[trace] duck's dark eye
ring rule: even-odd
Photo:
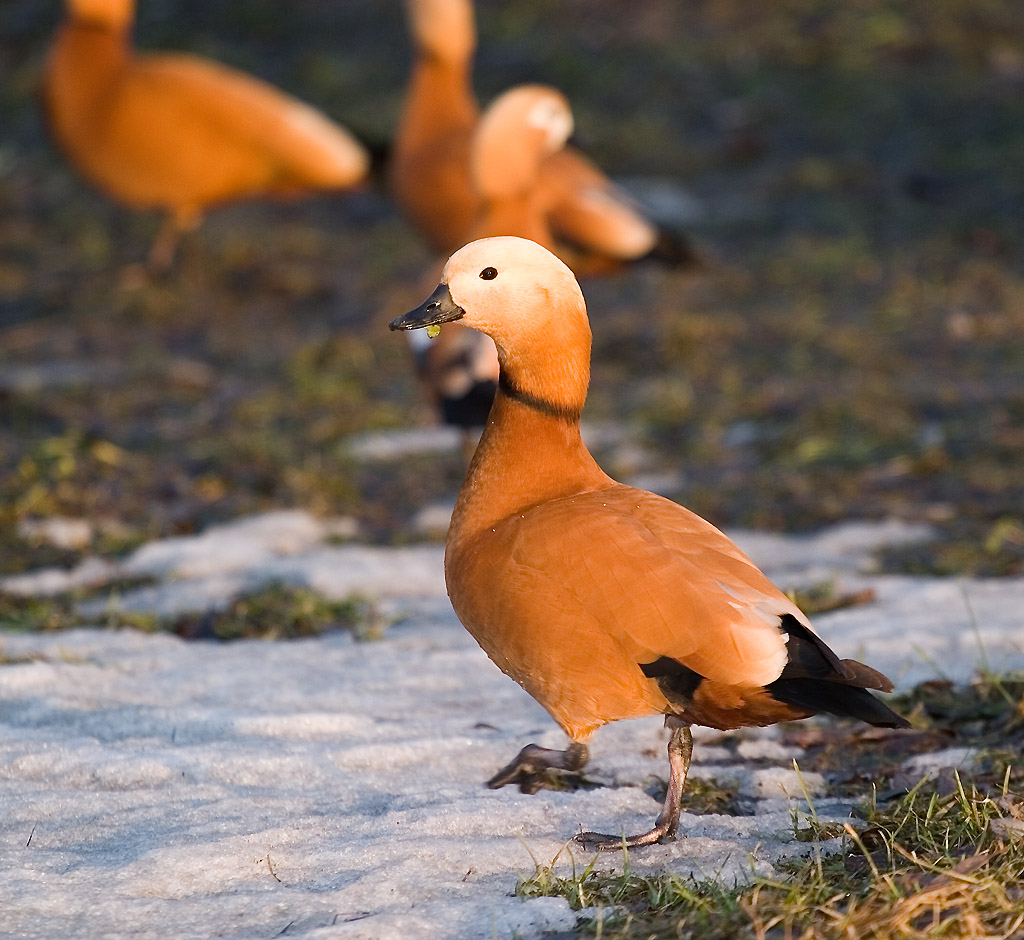
[[[486,280],[492,280],[497,277],[498,272],[495,267],[488,266],[481,271],[479,275],[480,278]]]

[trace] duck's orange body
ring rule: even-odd
[[[369,166],[365,151],[349,134],[315,110],[255,78],[196,56],[164,53],[138,54],[131,47],[129,34],[133,10],[131,0],[67,0],[69,18],[60,28],[50,52],[44,79],[44,102],[53,134],[69,160],[84,177],[116,201],[132,208],[164,210],[178,231],[195,224],[207,207],[249,197],[287,195],[350,187],[364,178]]]
[[[543,247],[518,238],[491,238],[472,243],[453,255],[430,302],[391,324],[406,329],[453,319],[486,333],[496,342],[501,368],[498,394],[457,501],[447,540],[445,566],[447,586],[456,614],[496,664],[534,696],[564,729],[573,743],[565,753],[530,746],[490,783],[533,787],[542,768],[577,769],[586,758],[585,741],[603,723],[662,713],[674,729],[670,746],[672,779],[659,825],[627,843],[644,845],[674,833],[689,755],[691,722],[726,729],[805,717],[820,711],[853,716],[877,725],[898,726],[906,723],[864,689],[892,690],[890,681],[867,665],[837,658],[813,631],[803,613],[717,528],[670,500],[615,482],[600,469],[580,439],[579,423],[588,385],[591,336],[581,292],[570,270]],[[622,844],[621,840],[590,835],[586,840],[604,848]]]
[[[543,456],[563,458],[550,466],[558,485],[527,493],[517,510],[493,520],[481,508],[486,495],[474,486],[473,500],[463,500],[453,521],[446,558],[450,598],[460,618],[496,663],[542,703],[573,741],[585,742],[596,729],[611,721],[655,714],[677,714],[690,722],[725,729],[806,717],[812,712],[772,699],[763,688],[779,677],[786,662],[785,642],[776,625],[786,613],[807,624],[800,613],[718,529],[666,499],[614,482],[598,472],[566,473],[566,454],[578,449],[575,441],[553,440],[523,414],[511,421],[531,436],[508,435],[505,446]],[[640,667],[664,657],[677,661],[704,677],[691,701],[673,703]],[[737,605],[763,605],[764,617],[749,625],[736,612]],[[493,419],[507,424],[511,413],[529,408],[502,401]],[[484,468],[500,458],[484,451]],[[525,473],[539,468],[531,459],[523,462]]]

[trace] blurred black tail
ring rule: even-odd
[[[370,165],[368,177],[372,183],[379,185],[385,185],[393,144],[392,140],[381,136],[378,131],[350,125],[346,125],[347,129],[368,152],[370,159]]]
[[[695,268],[707,266],[707,259],[696,245],[691,236],[685,233],[661,226],[658,230],[658,239],[655,244],[642,260],[652,260],[670,267],[679,268],[691,267]]]

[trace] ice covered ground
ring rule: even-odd
[[[357,643],[345,633],[292,642],[188,643],[166,635],[90,630],[54,635],[2,634],[0,677],[0,937],[107,937],[504,938],[572,928],[578,917],[562,900],[513,898],[516,876],[552,859],[578,827],[631,832],[649,824],[659,808],[645,788],[667,774],[663,732],[656,720],[614,724],[596,735],[588,777],[606,786],[574,792],[487,791],[481,783],[529,740],[560,747],[560,734],[540,707],[494,668],[457,623],[444,596],[439,545],[387,549],[331,542],[343,529],[298,513],[274,513],[186,538],[147,544],[119,564],[92,561],[71,572],[37,572],[0,581],[0,591],[35,595],[144,577],[150,582],[117,595],[121,607],[167,613],[221,606],[233,595],[273,581],[308,585],[330,596],[371,595],[392,624],[381,641]],[[833,578],[846,589],[875,588],[877,602],[816,617],[818,629],[843,656],[856,656],[889,673],[902,687],[938,674],[964,679],[986,662],[1000,669],[1024,668],[1024,580],[986,582],[880,576],[870,573],[870,550],[879,543],[919,538],[922,532],[907,526],[850,524],[806,539],[734,532],[742,546],[784,587]],[[692,773],[734,780],[756,811],[753,816],[683,816],[681,841],[633,853],[634,870],[687,872],[733,879],[812,848],[791,838],[789,795],[802,792],[790,761],[800,755],[767,729],[728,749],[721,734],[699,732]],[[845,816],[842,802],[817,800],[819,817]],[[82,608],[101,619],[106,600]],[[622,864],[614,853],[599,860],[606,869]],[[805,773],[802,785],[814,792],[821,781]]]

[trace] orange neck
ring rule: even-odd
[[[467,539],[504,518],[540,502],[610,485],[612,481],[598,466],[582,442],[578,417],[560,419],[498,391],[483,435],[474,455],[455,508],[449,533],[449,541]]]
[[[90,24],[71,21],[61,26],[51,49],[45,84],[46,93],[58,131],[67,123],[90,123],[95,119],[94,110],[97,103],[106,100],[105,92],[117,79],[131,56],[128,31],[117,31]],[[59,101],[59,114],[55,109]]]
[[[452,519],[449,540],[467,538],[500,520],[539,502],[610,485],[614,482],[599,468],[581,439],[579,423],[589,380],[590,337],[586,319],[568,323],[560,336],[552,336],[547,344],[531,344],[529,356],[517,357],[506,354],[499,345],[501,372],[498,392],[485,429],[466,476]]]
[[[427,54],[419,54],[414,64],[408,92],[396,136],[400,139],[405,137],[437,139],[453,132],[466,133],[475,125],[479,115],[479,110],[470,86],[470,62],[466,60],[450,60]]]
[[[395,197],[401,207],[427,235],[437,248],[448,253],[460,247],[478,215],[479,201],[469,177],[470,145],[471,135],[478,118],[478,109],[469,86],[468,62],[447,60],[422,53],[415,62],[409,89],[394,140],[391,170]]]

